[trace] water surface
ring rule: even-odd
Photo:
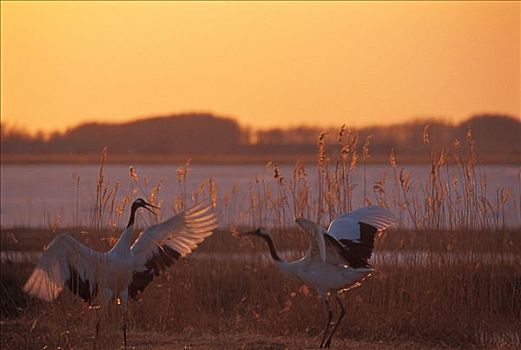
[[[28,164],[26,165],[1,165],[1,205],[0,218],[2,228],[21,226],[30,227],[62,227],[78,225],[89,225],[92,221],[92,209],[95,202],[99,165],[65,164]],[[213,180],[217,188],[217,199],[222,225],[237,224],[252,224],[252,219],[249,214],[251,203],[251,191],[256,189],[259,181],[274,186],[273,169],[254,164],[238,165],[204,165],[192,164],[188,171],[186,185],[189,201],[191,192],[196,192],[201,183]],[[147,164],[136,167],[139,180],[139,185],[129,177],[129,165],[106,165],[104,169],[104,183],[110,187],[118,183],[117,201],[127,195],[132,199],[140,196],[145,196],[156,184],[160,184],[159,198],[167,212],[163,215],[170,215],[176,197],[180,195],[181,189],[177,175],[177,166]],[[504,208],[505,215],[500,219],[510,226],[521,226],[520,193],[520,167],[512,165],[488,165],[477,168],[478,176],[486,176],[487,186],[487,198],[495,206],[503,188],[511,195]],[[353,209],[362,206],[365,192],[366,197],[374,203],[378,200],[373,190],[374,183],[386,179],[386,196],[392,197],[392,168],[388,165],[369,165],[366,169],[365,182],[361,166],[356,169],[352,177],[353,191]],[[412,182],[418,194],[422,197],[423,183],[428,177],[429,165],[411,165],[403,167],[411,174]],[[308,165],[306,169],[308,185],[312,191],[317,185],[317,171],[314,165]],[[281,165],[279,170],[288,182],[293,174],[293,165]],[[261,219],[257,218],[255,224],[268,224],[274,218],[272,213]],[[448,175],[452,181],[460,178],[457,167],[453,167]],[[128,213],[124,212],[118,225],[123,223]],[[288,214],[285,220],[291,222],[294,218]],[[392,198],[388,198],[388,203],[392,206]]]

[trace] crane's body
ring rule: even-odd
[[[315,288],[324,298],[330,290],[337,290],[348,289],[357,282],[365,278],[375,270],[366,268],[354,269],[344,265],[338,265],[321,262],[313,263],[308,260],[298,260],[298,261],[286,263],[277,263],[278,268],[282,271],[297,278],[303,282]]]
[[[356,286],[374,271],[368,261],[371,256],[375,239],[378,234],[395,222],[393,214],[387,209],[376,206],[369,206],[343,215],[332,221],[328,229],[316,224],[310,220],[303,218],[297,218],[296,223],[304,229],[310,236],[310,245],[306,255],[301,259],[290,262],[283,261],[278,255],[269,232],[265,228],[260,228],[255,231],[245,233],[244,235],[255,235],[261,237],[267,242],[272,259],[280,270],[299,279],[305,283],[315,288],[325,301],[328,314],[328,319],[320,347],[330,347],[332,337],[344,314],[344,308],[338,297],[338,292],[351,289]],[[341,314],[327,340],[326,336],[332,319],[332,311],[327,298],[333,293],[341,309]]]
[[[206,237],[210,236],[217,225],[217,219],[212,210],[212,206],[199,204],[161,223],[149,227],[134,242],[133,233],[136,210],[141,207],[151,211],[149,207],[157,208],[139,198],[132,204],[129,222],[126,228],[113,248],[107,252],[98,252],[89,248],[66,233],[58,235],[50,244],[23,288],[25,292],[47,301],[55,300],[65,287],[88,303],[105,307],[113,300],[118,299],[123,308],[124,322],[124,338],[126,346],[126,318],[128,296],[137,299],[152,279],[170,266],[180,257],[184,257],[192,252]],[[97,336],[100,319],[95,330]]]

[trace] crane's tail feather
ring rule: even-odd
[[[57,298],[61,291],[62,291],[63,287],[56,283],[53,278],[50,277],[47,272],[37,267],[33,272],[23,287],[23,291],[29,294],[39,298],[46,301],[51,301]]]

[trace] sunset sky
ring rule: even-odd
[[[502,113],[520,117],[520,3],[455,2],[387,3],[371,2],[152,2],[1,2],[1,121],[35,130],[62,130],[86,121],[127,121],[134,118],[192,111],[206,111],[237,118],[242,125],[257,128],[277,126],[313,125],[336,126],[346,123],[351,126],[395,123],[412,118],[431,116],[458,121],[481,112]]]

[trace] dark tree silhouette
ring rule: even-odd
[[[69,154],[73,153],[96,154],[105,146],[111,154],[174,155],[190,156],[195,155],[260,155],[265,157],[314,155],[317,137],[324,129],[316,127],[301,127],[286,129],[275,128],[256,132],[255,143],[249,144],[251,130],[241,128],[235,120],[202,113],[194,113],[147,118],[121,124],[97,123],[86,123],[70,129],[63,133],[54,133],[46,140],[43,135],[33,136],[23,130],[1,126],[1,154]],[[423,157],[431,152],[432,145],[450,150],[456,139],[464,142],[468,128],[472,129],[473,138],[476,143],[479,154],[498,156],[505,160],[521,160],[521,122],[518,118],[502,115],[484,114],[474,116],[467,120],[456,125],[440,120],[418,120],[390,126],[369,127],[358,130],[360,142],[359,147],[368,135],[372,135],[370,150],[371,155],[387,156],[392,147],[400,157]],[[326,137],[329,147],[337,147],[338,129],[330,128]],[[423,132],[426,125],[429,126],[430,145],[425,145],[423,141]]]

